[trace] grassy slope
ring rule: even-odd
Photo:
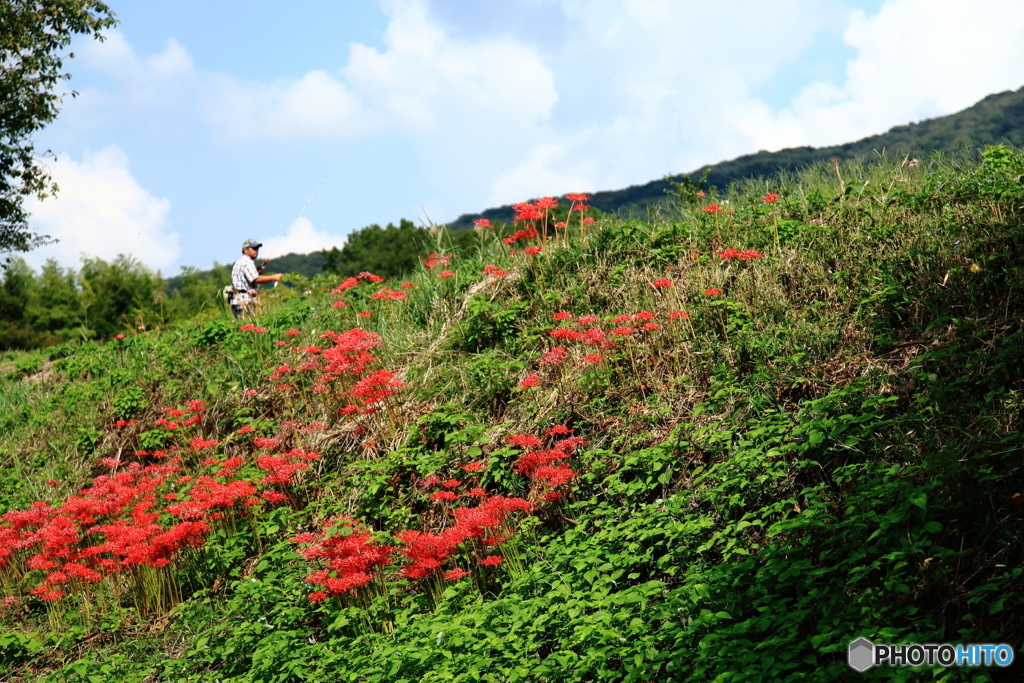
[[[1021,516],[1013,495],[1021,492],[1022,248],[1023,159],[992,154],[984,167],[931,161],[919,169],[857,165],[813,169],[778,180],[782,202],[763,204],[763,183],[736,188],[729,205],[736,213],[713,215],[684,202],[671,217],[651,223],[603,220],[587,239],[524,261],[493,246],[451,262],[452,278],[420,273],[406,302],[370,302],[366,284],[347,292],[348,308],[332,308],[329,294],[287,300],[260,321],[271,331],[257,336],[216,321],[185,331],[136,337],[105,346],[62,347],[36,375],[13,371],[0,392],[3,509],[25,508],[35,500],[60,501],[106,470],[98,461],[203,436],[220,442],[211,454],[252,456],[240,426],[323,455],[286,490],[292,505],[263,505],[227,513],[200,548],[186,549],[163,571],[127,573],[49,605],[25,597],[6,607],[0,646],[7,680],[407,681],[422,680],[835,680],[845,676],[845,643],[861,634],[879,641],[1008,642],[1023,646]],[[401,579],[394,565],[367,589],[318,604],[308,601],[310,568],[287,538],[337,514],[356,516],[377,531],[439,530],[452,524],[449,504],[431,501],[422,480],[432,474],[469,480],[495,493],[534,499],[535,513],[515,516],[516,534],[495,550],[467,545],[452,563],[473,571],[464,581]],[[270,344],[274,338],[305,345],[324,329],[344,330],[356,322],[381,334],[380,365],[398,372],[407,385],[387,412],[351,419],[297,374],[294,389],[276,390],[266,375],[297,354]],[[543,502],[542,489],[511,469],[520,452],[507,444],[511,434],[540,435],[553,424],[566,424],[588,442],[569,462],[578,474],[562,502]],[[553,313],[596,314],[610,331],[614,315],[656,312],[660,329],[621,337],[599,364],[582,360],[594,347],[551,339]],[[166,433],[156,426],[159,406],[179,406],[191,398],[209,403],[203,421],[189,431]],[[881,671],[863,679],[986,680],[987,673]],[[4,572],[9,592],[20,595],[43,575]],[[759,249],[766,257],[741,263],[715,255],[726,247]],[[560,343],[570,355],[561,365],[538,365],[540,355]],[[512,275],[481,285],[480,272],[492,262]],[[487,461],[486,472],[468,476],[458,468],[468,460]],[[476,564],[489,551],[507,560],[495,569]],[[185,451],[185,467],[202,473],[201,456]],[[540,375],[539,388],[516,388],[529,372]],[[128,416],[140,422],[118,430],[108,425]],[[661,276],[674,281],[670,290],[650,287]],[[681,308],[692,317],[670,321],[665,314]],[[297,341],[282,334],[292,326],[305,333]]]

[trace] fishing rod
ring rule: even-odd
[[[300,218],[304,211],[313,200],[320,190],[326,181],[327,177],[325,177],[318,186],[290,223],[284,234],[276,241],[274,249],[271,251],[271,255],[264,259],[262,265],[258,267],[258,272],[262,274],[267,265],[271,260],[281,242],[286,238],[288,234],[294,226],[296,221]],[[275,288],[277,284],[275,281]]]

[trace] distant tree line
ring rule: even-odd
[[[186,320],[204,311],[214,311],[221,305],[219,289],[230,280],[226,267],[201,273],[196,269],[186,269],[177,279],[177,288],[170,288],[166,280],[131,257],[121,255],[109,262],[99,258],[84,258],[80,269],[65,268],[50,259],[38,273],[21,258],[9,257],[3,265],[0,283],[0,350],[46,347],[67,341],[109,337],[143,326],[150,328]]]

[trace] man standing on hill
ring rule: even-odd
[[[261,275],[263,268],[257,268],[254,260],[258,255],[258,251],[262,244],[251,238],[244,241],[242,247],[243,256],[234,264],[232,271],[232,291],[229,302],[236,318],[240,318],[244,315],[253,315],[255,311],[255,298],[258,292],[255,285],[270,282],[280,282],[283,274]]]

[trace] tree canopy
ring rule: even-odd
[[[56,118],[63,95],[55,91],[59,83],[71,77],[63,71],[63,60],[74,55],[62,53],[76,33],[102,39],[100,31],[116,24],[115,16],[106,4],[93,0],[3,0],[0,4],[0,149],[0,252],[26,251],[46,241],[48,237],[36,234],[29,228],[24,203],[25,198],[32,195],[43,198],[56,191],[56,186],[38,160],[32,135]]]

